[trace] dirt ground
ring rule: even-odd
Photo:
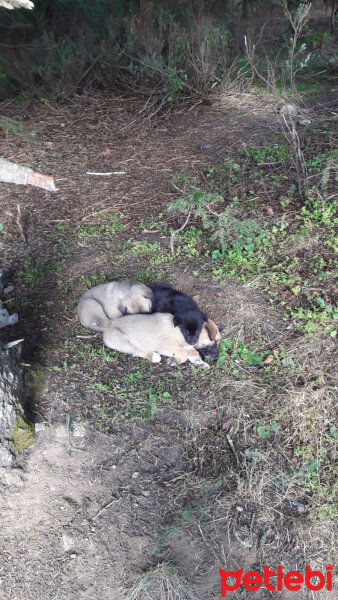
[[[178,228],[185,218],[165,212],[168,202],[177,196],[170,177],[185,170],[191,176],[209,166],[232,158],[234,149],[263,144],[277,133],[279,102],[269,97],[242,93],[241,97],[221,94],[211,107],[199,105],[150,125],[144,117],[140,100],[100,94],[85,95],[64,106],[31,105],[19,112],[8,107],[8,118],[19,119],[23,129],[19,136],[7,131],[1,138],[1,155],[54,177],[58,191],[53,194],[39,189],[1,185],[1,219],[7,235],[0,237],[1,265],[9,272],[13,288],[7,305],[19,313],[19,325],[1,332],[3,340],[25,338],[22,353],[28,392],[27,415],[32,421],[45,424],[34,445],[20,454],[16,483],[0,497],[2,524],[0,534],[0,589],[3,600],[47,600],[220,599],[219,569],[261,570],[267,564],[302,570],[306,564],[324,571],[324,565],[332,560],[333,530],[324,523],[307,524],[308,512],[301,492],[296,500],[274,480],[277,469],[289,464],[278,437],[257,441],[251,423],[276,415],[276,404],[287,435],[290,394],[305,416],[307,398],[298,372],[287,375],[284,389],[261,380],[253,367],[247,369],[248,378],[237,379],[214,369],[205,374],[188,365],[175,369],[103,351],[101,339],[80,327],[75,315],[77,298],[86,288],[106,279],[136,278],[149,283],[164,279],[197,298],[201,307],[218,323],[224,337],[233,336],[249,345],[259,339],[271,350],[284,346],[291,357],[300,357],[309,375],[332,360],[330,346],[314,356],[311,344],[255,284],[215,279],[196,257],[161,260],[169,254],[169,227]],[[146,587],[146,577],[160,568],[163,577],[168,564],[175,570],[182,587],[175,595]],[[276,198],[264,197],[261,209],[266,219],[274,219]],[[257,444],[269,453],[266,464],[255,470]],[[278,597],[314,598],[310,591],[291,593],[284,590]],[[157,245],[152,256],[139,250],[144,242]],[[28,371],[39,365],[40,380],[33,384]],[[311,388],[314,401],[320,407],[325,397]],[[232,593],[234,598],[248,598],[248,592],[242,588]],[[272,597],[263,589],[253,594],[255,598]],[[303,116],[320,109],[302,106]],[[120,174],[90,176],[87,171]],[[143,577],[137,594],[134,583]],[[333,597],[323,589],[320,598]]]

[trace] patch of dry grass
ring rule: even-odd
[[[185,577],[180,570],[173,565],[167,562],[163,562],[150,569],[137,578],[131,589],[126,593],[125,600],[198,600],[191,584]]]

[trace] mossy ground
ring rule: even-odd
[[[13,430],[10,435],[10,439],[14,452],[18,455],[23,451],[33,446],[35,442],[36,438],[35,432],[34,425],[19,415],[16,420],[14,425]]]

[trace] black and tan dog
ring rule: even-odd
[[[174,317],[174,326],[178,327],[186,340],[189,344],[193,345],[198,341],[203,325],[208,319],[207,315],[203,313],[195,301],[188,295],[173,288],[166,284],[156,284],[151,288],[153,294],[152,313],[171,313]]]
[[[209,357],[213,358],[217,357],[220,340],[220,333],[215,323],[209,319],[203,323],[198,339],[194,345],[188,344],[179,328],[174,326],[174,316],[170,314],[160,313],[133,315],[124,316],[110,324],[103,332],[103,341],[109,348],[135,356],[146,358],[154,362],[160,362],[162,355],[174,359],[179,363],[184,363],[188,360],[198,367],[209,368],[208,364],[203,361],[201,355],[205,358]]]
[[[130,281],[113,281],[98,285],[84,293],[80,298],[77,308],[77,315],[82,325],[89,328],[99,331],[103,331],[110,325],[111,321],[128,314],[150,313],[152,306],[152,299],[153,295],[151,289],[145,285],[141,283]]]

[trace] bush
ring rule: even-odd
[[[189,10],[185,2],[172,3],[168,1],[135,3],[130,0],[100,0],[94,3],[90,0],[57,0],[51,4],[44,0],[29,14],[16,12],[12,15],[1,16],[1,24],[4,28],[7,45],[0,62],[0,84],[3,94],[24,92],[37,96],[57,96],[74,92],[79,87],[114,87],[147,95],[155,93],[154,105],[162,106],[173,101],[176,97],[199,96],[207,100],[209,89],[216,81],[221,79],[227,67],[227,57],[229,53],[229,32],[225,26],[217,26],[199,11]]]

